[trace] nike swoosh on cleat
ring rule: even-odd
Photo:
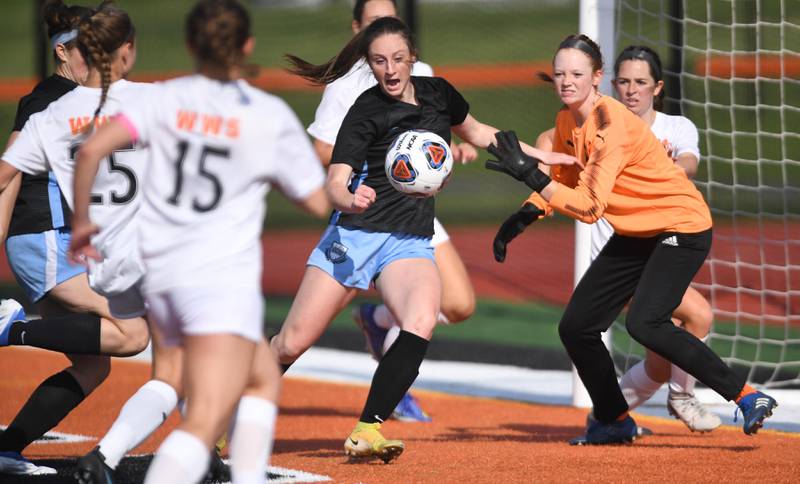
[[[357,446],[359,444],[359,440],[355,440],[351,438],[349,438],[349,439],[352,444]]]

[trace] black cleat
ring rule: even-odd
[[[224,462],[219,454],[219,451],[216,447],[211,453],[211,458],[209,468],[205,478],[205,482],[219,483],[224,482],[231,482],[231,475],[229,466]]]
[[[75,470],[73,476],[79,484],[113,484],[114,480],[114,470],[109,467],[105,462],[105,457],[100,451],[98,446],[90,452],[79,459]]]

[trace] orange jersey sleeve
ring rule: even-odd
[[[560,177],[552,176],[558,185],[549,203],[552,208],[572,218],[591,224],[604,216],[620,235],[647,237],[666,231],[694,233],[711,228],[710,212],[701,195],[682,170],[673,163],[647,124],[617,101],[604,95],[597,101],[585,123],[578,129],[569,111],[563,110],[557,115],[554,148],[573,148],[575,156],[586,164],[583,170],[576,166],[565,167]]]
[[[549,176],[560,183],[572,187],[576,186],[580,170],[580,166],[554,165],[549,167]],[[557,122],[554,132],[552,143],[552,151],[571,155],[575,157],[575,151],[571,141],[565,141],[563,134],[559,134],[559,126]],[[536,192],[532,192],[525,203],[530,203],[545,211],[546,215],[551,215],[553,210],[549,203],[545,200]],[[564,111],[569,112],[564,109],[561,110]]]

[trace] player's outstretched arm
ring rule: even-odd
[[[489,146],[498,144],[497,134],[502,132],[496,128],[480,122],[469,114],[461,124],[452,127],[453,132],[455,133],[465,141],[483,149],[488,149]],[[539,149],[517,140],[517,143],[522,151],[529,156],[537,159],[547,165],[567,165],[580,164],[580,162],[573,156],[562,153],[556,153]]]
[[[487,169],[505,173],[520,181],[525,183],[534,190],[541,193],[552,181],[547,175],[538,168],[539,160],[523,152],[515,132],[511,131],[501,131],[496,134],[497,144],[488,146],[488,151],[498,159],[487,161],[485,165]]]

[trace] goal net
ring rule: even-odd
[[[768,387],[800,386],[800,0],[712,0],[705,2],[685,0],[618,0],[616,7],[617,52],[629,44],[644,44],[658,51],[664,63],[667,100],[666,112],[687,116],[699,127],[701,160],[696,183],[711,208],[714,221],[713,249],[693,285],[710,301],[715,319],[709,343],[728,364],[746,375],[749,382]],[[614,333],[614,353],[621,372],[643,357],[642,349],[631,341],[621,326]]]

